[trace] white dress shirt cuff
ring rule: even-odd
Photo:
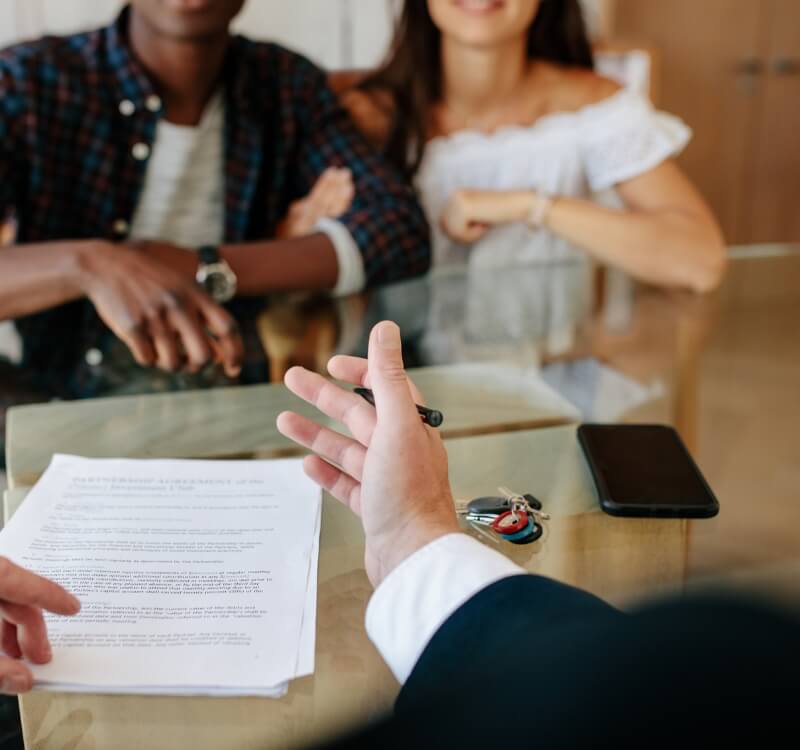
[[[417,551],[388,575],[371,597],[366,614],[366,628],[368,635],[400,683],[404,683],[435,633],[456,610],[481,590],[504,578],[527,573],[503,555],[461,532],[441,537]]]
[[[360,250],[348,229],[339,221],[329,218],[321,218],[315,226],[313,230],[326,234],[330,239],[336,252],[338,264],[338,278],[332,294],[337,297],[344,296],[356,293],[364,289],[366,282],[366,278],[363,259]]]

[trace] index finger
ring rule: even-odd
[[[337,355],[330,359],[327,369],[331,376],[338,380],[358,386],[370,388],[370,382],[367,359],[348,355]],[[408,381],[415,403],[422,405],[426,405],[424,397],[414,383],[412,379],[408,377]]]
[[[168,318],[173,327],[178,333],[189,361],[188,365],[191,372],[197,372],[211,359],[213,355],[211,342],[199,319],[182,308],[173,308],[168,313]]]
[[[369,387],[368,364],[365,358],[346,355],[336,355],[329,360],[327,367],[329,374],[336,379],[358,386]]]
[[[222,357],[222,361],[226,374],[230,377],[235,377],[240,373],[244,356],[244,345],[235,320],[224,308],[202,295],[198,295],[198,305],[209,330],[214,336]]]
[[[325,415],[345,425],[356,440],[366,447],[369,443],[375,426],[376,416],[375,409],[361,397],[353,392],[339,387],[322,376],[300,367],[291,367],[284,377],[284,383],[290,391],[315,407]]]
[[[56,583],[20,567],[4,557],[0,557],[0,599],[11,603],[38,607],[57,614],[66,615],[75,615],[80,609],[80,601]]]

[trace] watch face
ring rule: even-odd
[[[230,281],[224,274],[218,273],[214,273],[209,275],[206,283],[206,287],[211,297],[216,300],[228,300],[232,295],[232,287]]]
[[[237,282],[235,275],[227,264],[223,262],[202,267],[198,275],[198,281],[205,290],[215,301],[222,302],[228,301],[236,294]]]

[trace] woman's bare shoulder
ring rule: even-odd
[[[549,94],[548,99],[549,105],[548,110],[555,112],[573,112],[598,103],[613,96],[621,90],[621,86],[615,82],[590,70],[566,67],[547,63],[541,71],[542,80],[546,82]]]
[[[340,94],[340,101],[364,135],[377,146],[382,147],[388,138],[394,110],[394,103],[392,95],[386,90],[373,90],[367,91],[357,88],[350,88]]]

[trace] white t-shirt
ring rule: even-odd
[[[158,240],[190,248],[197,248],[204,245],[219,245],[224,239],[225,213],[224,175],[225,165],[224,142],[225,112],[223,95],[219,92],[208,105],[199,124],[194,127],[176,125],[163,118],[158,122],[142,191],[132,220],[130,238],[136,240]],[[335,219],[321,219],[314,230],[328,234],[336,251],[339,270],[338,280],[333,292],[337,296],[351,294],[361,290],[365,284],[365,275],[361,253],[347,228]]]
[[[224,107],[221,94],[217,94],[208,105],[198,126],[194,127],[176,125],[163,118],[159,120],[142,190],[131,226],[130,238],[138,240],[159,240],[190,248],[221,244],[224,234]]]

